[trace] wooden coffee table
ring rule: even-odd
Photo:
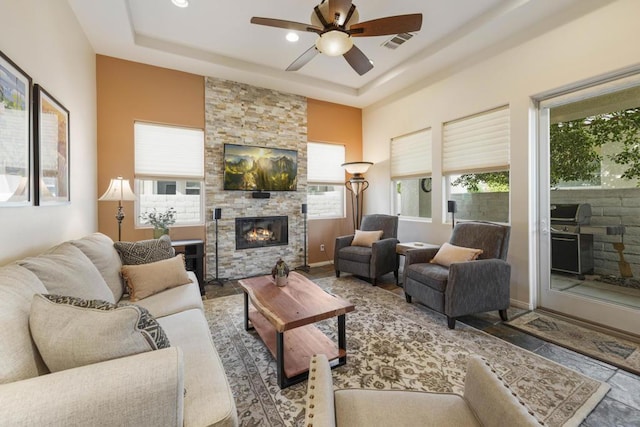
[[[344,365],[346,361],[346,345],[345,314],[354,310],[354,305],[343,299],[328,293],[299,273],[291,272],[288,278],[288,285],[278,288],[271,276],[262,276],[239,280],[244,292],[245,330],[255,329],[276,360],[279,388],[285,388],[308,378],[309,361],[312,355],[321,353],[326,354],[329,360],[339,360],[333,367]],[[337,316],[338,328],[338,346],[312,323]]]

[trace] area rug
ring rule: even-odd
[[[489,359],[501,375],[539,417],[549,426],[578,426],[609,390],[609,386],[459,322],[454,330],[447,329],[445,317],[416,304],[408,304],[399,296],[347,275],[341,279],[329,278],[313,280],[321,287],[354,303],[357,310],[346,315],[348,364],[333,370],[334,386],[338,388],[396,389],[462,393],[468,355],[479,354]],[[235,295],[205,301],[205,309],[215,345],[220,355],[235,397],[240,423],[244,426],[303,426],[306,381],[282,390],[277,385],[275,361],[255,332],[243,330],[243,295]],[[332,318],[317,325],[337,342],[337,322]]]
[[[592,357],[640,376],[640,343],[602,333],[559,318],[535,311],[533,311],[511,320],[507,324],[530,334],[577,352]]]

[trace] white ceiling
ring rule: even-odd
[[[309,23],[312,10],[319,0],[239,0],[233,1],[189,0],[189,8],[180,9],[169,0],[68,0],[96,53],[188,72],[227,79],[352,106],[364,107],[399,92],[411,90],[411,86],[424,81],[434,80],[492,54],[516,45],[608,3],[614,0],[373,0],[356,2],[361,22],[392,15],[423,13],[422,30],[395,51],[381,46],[390,36],[354,38],[355,44],[374,62],[374,69],[360,77],[343,58],[319,55],[297,72],[284,71],[291,62],[313,45],[317,36],[313,33],[300,33],[300,40],[294,44],[285,40],[287,30],[250,24],[251,16],[274,18]]]

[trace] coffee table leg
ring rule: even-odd
[[[250,330],[249,323],[249,298],[247,293],[243,293],[244,295],[244,326],[246,331]]]
[[[343,314],[338,316],[338,348],[345,350],[345,356],[340,358],[339,359],[339,364],[346,364],[346,322],[345,320],[347,315]]]
[[[278,384],[281,389],[287,387],[288,383],[285,375],[284,364],[284,333],[276,331],[276,358],[277,368]]]

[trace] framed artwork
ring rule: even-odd
[[[0,50],[0,207],[28,205],[31,201],[30,162],[31,156],[30,145],[31,115],[30,106],[32,79],[5,55]]]
[[[70,187],[69,183],[70,175],[69,163],[70,129],[70,115],[67,109],[37,83],[34,87],[34,161],[35,169],[34,186],[35,204],[39,206],[64,203],[70,202]]]

